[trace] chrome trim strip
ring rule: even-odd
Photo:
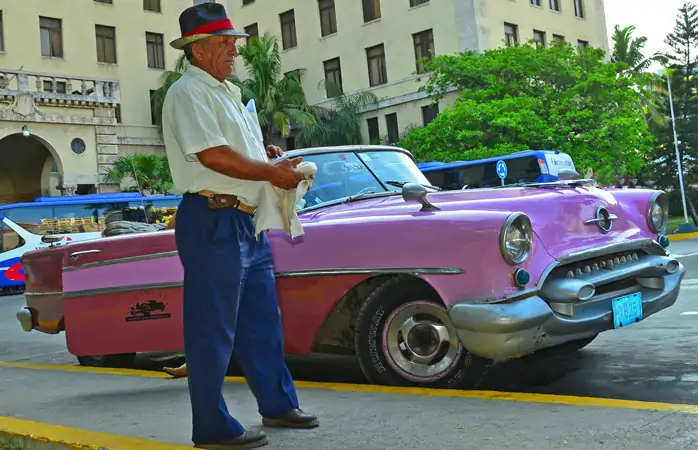
[[[66,272],[90,268],[104,266],[116,264],[125,263],[148,260],[169,257],[178,255],[178,251],[171,251],[167,252],[163,252],[145,255],[133,256],[109,260],[85,263],[73,266],[64,267],[62,272]]]
[[[47,292],[40,292],[34,293],[26,291],[25,291],[24,295],[27,296],[59,296],[63,295],[63,291]]]
[[[420,274],[451,275],[455,275],[464,273],[464,269],[444,267],[425,267],[389,268],[345,268],[323,269],[299,271],[279,272],[275,273],[277,278],[305,277],[314,276],[352,275],[361,274],[377,275],[394,274],[411,274],[415,275]]]
[[[100,288],[69,292],[64,292],[63,296],[65,299],[72,298],[106,294],[122,293],[140,290],[159,289],[164,289],[181,287],[183,285],[183,281],[176,282],[147,284]]]

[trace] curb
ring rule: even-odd
[[[690,233],[672,234],[667,236],[670,242],[671,241],[678,241],[690,239],[698,238],[698,232],[692,232],[694,233]]]
[[[192,447],[165,443],[150,440],[114,435],[31,421],[5,417],[0,417],[0,444],[13,443],[22,449],[41,450],[182,450],[186,449],[191,450]]]

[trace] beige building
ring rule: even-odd
[[[162,141],[157,127],[153,125],[149,96],[158,87],[164,70],[171,69],[179,54],[167,44],[179,35],[178,16],[184,8],[204,0],[0,0],[0,203],[30,200],[39,195],[105,192],[119,188],[103,184],[102,174],[119,154],[138,152],[163,153]],[[340,84],[345,93],[369,89],[381,99],[377,106],[365,111],[364,131],[366,140],[381,136],[393,142],[407,127],[424,125],[439,111],[418,91],[416,56],[459,52],[466,49],[484,50],[511,42],[535,38],[545,43],[557,36],[582,45],[608,47],[602,0],[217,0],[225,5],[236,26],[253,34],[274,33],[282,38],[284,71],[305,68],[304,86],[309,102],[322,105],[332,104],[321,84],[326,78]]]
[[[332,105],[321,83],[326,79],[341,85],[345,94],[367,89],[374,92],[381,101],[365,113],[364,136],[367,140],[381,138],[393,143],[407,128],[424,126],[439,112],[419,89],[416,59],[431,54],[448,54],[471,49],[482,51],[509,43],[534,39],[544,44],[555,38],[565,39],[578,45],[589,45],[609,50],[603,0],[282,0],[228,0],[226,5],[235,24],[253,34],[273,33],[281,37],[285,71],[301,68],[305,70],[304,89],[311,104]],[[449,97],[439,107],[446,107]],[[239,75],[244,73],[239,66]]]

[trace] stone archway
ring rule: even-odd
[[[57,186],[61,181],[63,169],[60,159],[54,149],[42,138],[32,135],[26,137],[20,134],[12,134],[0,139],[0,204],[32,201],[37,197],[44,195],[57,195]]]

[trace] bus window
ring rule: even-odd
[[[53,220],[54,234],[66,234],[84,232],[101,232],[98,219],[97,210],[94,205],[88,204],[73,204],[71,205],[59,205],[53,206]]]
[[[7,252],[22,247],[25,243],[24,239],[18,234],[4,223],[0,222],[0,253]]]
[[[3,210],[2,214],[22,228],[30,233],[38,235],[54,234],[53,207],[49,205],[45,206],[15,208]]]

